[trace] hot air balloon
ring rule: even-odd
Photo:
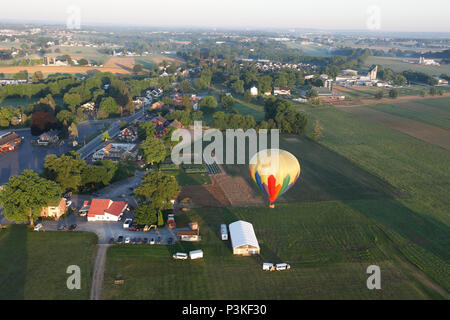
[[[268,199],[270,203],[270,207],[274,208],[274,203],[278,198],[280,196],[290,189],[296,182],[300,175],[300,165],[296,157],[284,150],[274,149],[270,149],[266,150],[263,150],[254,155],[250,162],[249,169],[251,177]]]

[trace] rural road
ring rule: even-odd
[[[103,284],[104,270],[106,259],[106,255],[108,248],[112,246],[108,244],[97,244],[97,250],[92,281],[91,290],[90,300],[100,300],[101,295],[101,291]]]

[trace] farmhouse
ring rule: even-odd
[[[9,132],[0,136],[0,152],[3,151],[12,151],[20,144],[22,139],[21,138],[17,133],[13,132]]]
[[[97,151],[93,155],[93,160],[95,161],[100,160],[104,160],[108,159],[114,161],[124,160],[128,158],[135,158],[137,155],[138,149],[136,144],[126,143],[111,143],[103,148]]]
[[[51,131],[41,134],[38,139],[37,142],[38,145],[42,145],[47,146],[47,145],[57,143],[59,140],[58,133],[60,132],[52,130]]]
[[[243,221],[237,221],[230,224],[229,227],[230,234],[233,251],[233,254],[246,256],[260,254],[260,249],[253,227],[251,223]]]
[[[109,199],[93,199],[91,203],[89,208],[87,220],[90,221],[114,221],[116,222],[120,220],[122,216],[124,211],[126,210],[128,206],[126,202],[122,201],[113,201]],[[86,205],[90,205],[87,202]]]
[[[290,88],[282,87],[275,87],[274,90],[274,94],[275,96],[280,95],[291,95],[291,91]]]
[[[121,131],[118,137],[119,139],[119,140],[127,142],[133,142],[137,140],[137,135],[136,131],[132,128],[126,128],[122,130]]]
[[[57,206],[52,206],[44,207],[41,212],[41,217],[52,217],[56,220],[57,220],[65,213],[66,209],[66,200],[65,198],[61,198]]]

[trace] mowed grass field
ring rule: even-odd
[[[15,225],[0,231],[0,300],[27,300],[31,299],[36,300],[89,299],[92,278],[93,256],[97,238],[96,234],[76,232],[71,233],[65,232],[34,232],[24,226]],[[67,278],[71,275],[66,273],[67,267],[74,264],[81,268],[81,290],[69,290],[66,284]]]
[[[177,225],[186,225],[190,221],[199,221],[202,239],[199,243],[182,243],[171,246],[146,246],[118,245],[108,250],[102,299],[294,299],[422,299],[443,297],[436,291],[425,287],[414,275],[414,271],[402,267],[401,259],[390,245],[389,240],[381,229],[369,219],[351,207],[340,202],[318,202],[278,206],[273,210],[264,208],[202,208],[177,218]],[[261,257],[239,257],[232,254],[230,241],[219,240],[220,224],[233,222],[240,219],[252,222],[261,247]],[[372,264],[380,265],[382,272],[382,291],[371,291],[366,288],[366,268]],[[180,261],[171,259],[174,252],[187,252],[196,249],[203,249],[205,259]],[[289,262],[292,268],[288,272],[262,272],[262,262]],[[124,279],[124,285],[114,285],[115,279]]]
[[[436,126],[450,131],[450,98],[442,98],[437,101],[442,107],[440,108],[427,105],[430,100],[419,100],[416,102],[410,102],[387,105],[383,104],[371,106],[373,109],[395,115],[411,119]]]

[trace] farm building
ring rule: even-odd
[[[128,206],[126,202],[122,201],[113,201],[109,199],[93,199],[91,203],[89,208],[87,220],[90,221],[118,221],[122,218],[123,213]],[[89,205],[87,202],[83,205]]]
[[[67,208],[66,205],[66,200],[65,198],[61,198],[58,204],[54,206],[52,206],[44,207],[41,212],[41,217],[52,217],[56,220],[58,220],[65,212]]]
[[[260,254],[260,249],[253,227],[251,223],[243,221],[237,221],[230,224],[229,227],[230,234],[233,251],[233,254],[246,256]]]
[[[201,237],[199,235],[199,229],[195,230],[181,230],[177,231],[177,237],[182,241],[193,241],[193,242],[202,240],[201,239]]]
[[[221,239],[225,241],[228,240],[228,232],[226,224],[221,224]]]

